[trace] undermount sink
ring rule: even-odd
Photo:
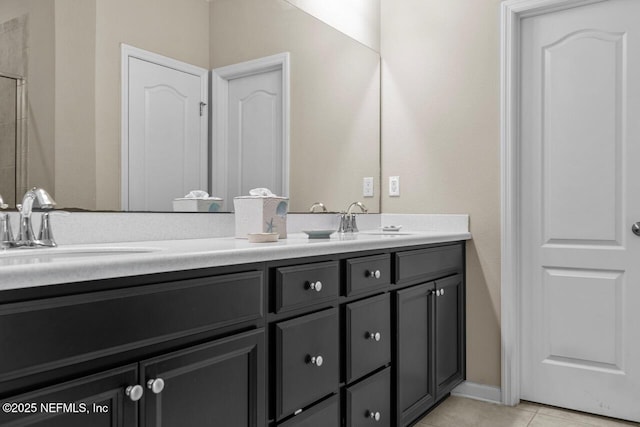
[[[115,256],[150,253],[160,251],[156,248],[142,247],[128,247],[107,246],[103,247],[68,247],[25,249],[18,248],[0,251],[0,265],[23,263],[37,262],[58,261],[74,259],[85,257],[108,256]]]

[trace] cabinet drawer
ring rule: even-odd
[[[385,254],[351,259],[347,260],[346,264],[347,274],[346,292],[347,296],[389,285],[391,276],[390,271],[390,255]]]
[[[275,301],[275,312],[280,312],[311,305],[337,298],[338,294],[339,276],[339,265],[337,261],[332,261],[296,266],[276,268]]]
[[[312,403],[316,400],[337,390],[339,382],[339,349],[338,317],[337,309],[331,309],[276,324],[276,363],[277,415],[278,419]]]
[[[463,269],[463,245],[454,245],[427,249],[401,252],[396,254],[396,271],[395,284],[407,284],[437,278],[452,272],[457,272]]]
[[[0,381],[54,369],[214,329],[261,318],[263,309],[263,292],[262,271],[253,271],[244,273],[232,274],[129,288],[0,305],[0,341],[4,344],[0,356]]]
[[[339,396],[336,395],[312,407],[298,415],[292,419],[284,423],[279,425],[279,427],[341,427],[340,420]]]
[[[346,392],[346,427],[375,426],[392,427],[391,400],[391,368],[386,369],[359,383],[348,388]]]
[[[345,311],[346,331],[346,370],[347,382],[350,382],[390,362],[391,354],[390,299],[390,295],[386,294],[376,297],[368,298],[362,301],[348,304]]]

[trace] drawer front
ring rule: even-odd
[[[359,383],[348,388],[346,392],[346,423],[347,427],[358,427],[375,426],[390,427],[394,424],[392,423],[391,404],[391,369],[388,368]]]
[[[279,424],[279,427],[341,427],[340,420],[339,394],[332,397],[316,405],[301,413],[292,419],[282,424]]]
[[[450,273],[457,272],[463,270],[463,245],[456,245],[454,246],[449,246],[402,252],[396,254],[396,284],[403,284],[416,283],[421,281],[434,279]]]
[[[261,318],[263,314],[263,290],[262,271],[225,275],[123,289],[0,305],[0,340],[4,345],[0,355],[0,381],[7,380],[58,368],[214,329]]]
[[[339,276],[339,265],[337,261],[332,261],[305,265],[276,268],[276,294],[275,311],[278,313],[327,301],[338,297]]]
[[[390,255],[386,254],[350,259],[346,263],[347,269],[347,296],[389,285],[391,280],[390,267]]]
[[[338,314],[337,309],[330,309],[291,320],[278,323],[276,327],[276,377],[277,399],[277,419],[292,413],[337,390],[339,383],[339,343]]]
[[[347,382],[350,382],[390,362],[391,356],[390,294],[386,294],[376,297],[368,298],[362,301],[351,303],[346,306],[346,368]]]

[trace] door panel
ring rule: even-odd
[[[128,171],[122,171],[128,175],[129,187],[128,209],[134,211],[173,211],[172,199],[182,197],[194,189],[208,190],[208,172],[206,122],[206,114],[201,115],[200,110],[203,89],[201,77],[140,59],[129,57],[129,134]]]
[[[164,381],[164,389],[155,395],[152,390],[145,388],[145,396],[142,408],[142,425],[149,427],[154,426],[172,427],[193,426],[223,426],[256,427],[265,425],[265,399],[264,334],[263,330],[256,330],[155,358],[140,363],[141,383],[147,385],[149,380],[160,378]]]
[[[396,325],[397,353],[394,362],[396,364],[397,410],[399,425],[403,426],[409,424],[433,405],[435,400],[433,365],[433,338],[432,333],[433,325],[432,293],[435,285],[433,281],[397,292],[396,299]]]
[[[637,260],[640,255],[640,238],[632,234],[631,225],[640,219],[640,174],[634,162],[640,154],[640,79],[640,3],[633,0],[610,0],[527,18],[522,21],[521,94],[521,194],[522,326],[522,399],[621,418],[640,421],[640,409],[636,401],[640,393],[640,345],[634,325],[640,325],[640,269]]]
[[[135,427],[137,423],[138,404],[126,396],[126,388],[137,384],[137,365],[134,364],[49,387],[21,395],[3,399],[1,403],[9,402],[36,405],[32,412],[23,410],[12,412],[0,411],[0,425],[7,427],[27,426],[50,427]],[[57,403],[65,403],[66,407],[57,406]]]
[[[229,81],[228,91],[229,101],[228,121],[229,125],[227,194],[225,199],[231,201],[236,195],[248,195],[250,189],[261,187],[270,188],[275,194],[284,195],[283,176],[282,94],[282,70],[275,70],[237,78]]]
[[[435,349],[436,353],[435,362],[436,399],[439,399],[449,392],[465,378],[465,343],[464,326],[465,318],[464,313],[465,307],[463,279],[463,275],[456,275],[436,281],[436,288],[438,292],[434,298],[435,304]]]

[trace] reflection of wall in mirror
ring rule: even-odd
[[[375,188],[379,188],[379,110],[380,106],[379,77],[379,55],[375,52],[283,0],[214,0],[211,4],[211,64],[214,68],[286,51],[291,53],[291,146],[290,211],[297,212],[307,211],[314,202],[320,200],[332,211],[343,210],[353,200],[362,200],[362,177],[375,176]],[[376,198],[363,200],[372,212],[378,212],[380,192],[376,191]]]
[[[121,143],[120,44],[125,43],[204,68],[213,68],[286,51],[292,52],[291,133],[291,210],[303,211],[319,199],[332,210],[341,210],[352,200],[362,200],[362,176],[373,176],[379,189],[379,57],[377,53],[282,0],[175,0],[159,2],[150,0],[2,0],[0,22],[25,13],[29,14],[28,84],[29,124],[29,184],[45,187],[62,207],[109,210],[120,210],[120,147]],[[376,211],[379,197],[363,200]],[[229,11],[236,13],[233,17],[221,14]]]

